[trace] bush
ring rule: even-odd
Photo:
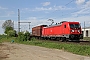
[[[19,41],[23,41],[24,40],[24,36],[23,32],[19,32],[18,35],[18,39]]]
[[[16,33],[16,31],[14,30],[9,30],[7,34],[9,38],[10,37],[15,37]]]
[[[25,39],[26,40],[30,40],[30,34],[27,30],[24,35]]]
[[[26,41],[30,39],[30,33],[28,32],[23,33],[25,32],[19,32],[18,35],[18,40],[21,41]]]

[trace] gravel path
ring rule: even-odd
[[[0,53],[1,57],[0,55],[0,60],[90,60],[90,57],[82,56],[78,55],[63,51],[64,50],[52,49],[41,47],[28,45],[18,44],[13,43],[15,44],[7,43],[3,43],[2,47],[1,45],[0,48],[0,52],[3,52],[1,53]]]

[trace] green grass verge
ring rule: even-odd
[[[85,45],[73,44],[62,43],[58,43],[47,41],[42,41],[34,39],[33,39],[30,41],[19,41],[17,38],[13,37],[11,38],[2,38],[0,41],[5,42],[12,42],[10,41],[14,40],[16,44],[17,43],[30,45],[40,46],[43,47],[55,49],[60,49],[65,51],[72,52],[72,53],[81,55],[90,56],[90,46],[89,45]]]
[[[16,37],[8,37],[4,35],[0,35],[0,43],[5,42],[11,42],[12,40],[16,40]]]
[[[3,40],[2,39],[7,37],[4,35],[0,35],[0,42],[1,44]]]
[[[90,41],[90,37],[84,37],[83,40],[85,40]]]

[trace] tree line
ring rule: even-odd
[[[30,40],[30,33],[28,31],[24,32],[18,32],[15,30],[14,29],[14,22],[11,20],[6,20],[2,25],[3,30],[4,28],[4,32],[7,36],[8,37],[18,37],[19,41],[25,41]]]

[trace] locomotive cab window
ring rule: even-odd
[[[70,24],[70,28],[80,28],[80,24]]]
[[[64,28],[66,28],[66,25],[64,25]]]

